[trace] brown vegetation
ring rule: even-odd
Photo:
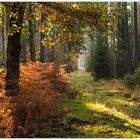
[[[19,96],[11,97],[6,97],[2,95],[0,97],[0,135],[2,137],[33,137],[37,134],[38,128],[38,124],[39,120],[43,119],[52,118],[56,117],[61,116],[61,112],[59,110],[59,106],[60,108],[59,102],[63,94],[62,93],[70,92],[71,88],[67,80],[68,76],[69,75],[64,72],[63,67],[66,65],[62,65],[50,63],[44,64],[39,62],[33,63],[31,63],[31,62],[21,66],[20,83],[20,94]],[[4,81],[5,73],[4,73],[0,75],[0,93],[4,87]]]

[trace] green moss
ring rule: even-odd
[[[139,114],[140,110],[138,103],[134,102],[129,98],[124,96],[123,91],[118,91],[114,90],[112,86],[110,88],[106,83],[110,81],[96,81],[91,77],[90,73],[82,72],[72,72],[71,75],[71,83],[74,88],[80,92],[74,98],[70,98],[65,94],[63,105],[65,111],[65,115],[61,121],[62,124],[58,124],[55,131],[51,128],[52,129],[47,129],[43,132],[44,136],[50,137],[62,137],[69,138],[67,137],[76,138],[136,138],[140,137],[140,120],[135,118],[140,118]]]
[[[124,97],[123,93],[121,92],[114,92],[113,89],[107,87],[104,83],[100,81],[96,82],[94,80],[90,75],[89,73],[83,72],[74,72],[76,73],[72,73],[71,83],[75,89],[80,91],[80,95],[75,98],[74,100],[70,100],[68,99],[66,103],[67,111],[65,118],[68,122],[69,121],[74,119],[78,121],[73,123],[72,127],[79,132],[79,135],[73,135],[70,137],[85,137],[83,138],[90,137],[94,138],[93,137],[97,138],[101,137],[105,138],[112,137],[121,137],[126,138],[130,137],[135,138],[140,137],[140,120],[136,120],[130,116],[133,116],[135,111],[135,115],[139,113],[140,110],[137,103],[133,102],[128,98]],[[85,123],[79,123],[78,119],[80,122],[88,121]],[[90,122],[95,122],[93,123]]]

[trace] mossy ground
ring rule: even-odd
[[[80,92],[79,96],[78,96],[74,99],[68,100],[66,104],[68,111],[66,117],[66,118],[70,120],[74,120],[87,121],[87,123],[81,124],[74,124],[73,127],[81,133],[82,133],[81,137],[132,137],[136,137],[134,138],[140,137],[140,110],[139,103],[137,103],[131,100],[131,98],[125,96],[124,91],[125,90],[121,87],[120,89],[114,89],[119,85],[115,85],[115,81],[94,81],[94,80],[90,75],[90,73],[82,72],[76,72],[71,74],[71,82],[74,88]],[[109,82],[113,82],[110,85],[109,87]]]
[[[125,88],[117,81],[112,80],[108,80],[104,81],[105,80],[96,81],[91,77],[90,73],[77,71],[71,74],[71,79],[70,79],[72,86],[79,92],[74,98],[70,98],[64,97],[64,109],[66,113],[63,118],[57,122],[53,123],[57,126],[53,126],[48,130],[49,126],[43,131],[42,136],[45,137],[60,137],[83,138],[110,138],[108,137],[115,138],[140,138],[140,103],[132,101],[132,99],[125,93]]]

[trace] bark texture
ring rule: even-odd
[[[8,96],[14,96],[19,94],[19,73],[20,55],[21,48],[20,41],[21,33],[21,29],[24,13],[25,5],[24,3],[14,2],[12,7],[12,11],[13,15],[16,13],[17,14],[16,18],[15,16],[12,16],[10,18],[10,25],[11,33],[8,37],[7,58],[7,63],[6,61],[7,67],[6,80],[5,91],[5,95]],[[17,27],[16,27],[12,24],[16,24]]]

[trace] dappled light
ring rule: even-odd
[[[71,120],[75,120],[73,123],[72,127],[81,133],[81,137],[133,137],[138,138],[139,136],[140,130],[139,132],[140,127],[139,104],[133,101],[132,102],[130,98],[125,97],[123,92],[110,92],[114,89],[115,83],[111,87],[107,88],[110,81],[108,79],[107,83],[101,81],[95,82],[92,78],[89,73],[83,72],[75,72],[71,74],[72,84],[75,88],[80,90],[80,96],[76,96],[78,97],[73,101],[72,100],[67,102],[68,111],[67,118]],[[81,82],[80,78],[81,79],[84,78]],[[121,83],[119,83],[119,86],[121,86]],[[86,91],[89,90],[88,92]]]
[[[140,120],[136,120],[132,119],[128,116],[122,112],[118,111],[114,108],[111,109],[106,107],[105,105],[97,103],[93,104],[94,103],[87,103],[86,106],[90,109],[97,112],[104,112],[115,117],[117,117],[123,120],[125,120],[129,122],[129,123],[134,125],[140,127]]]
[[[133,102],[120,99],[114,99],[113,101],[117,103],[118,104],[128,106],[132,107],[130,106],[135,106],[135,103]]]

